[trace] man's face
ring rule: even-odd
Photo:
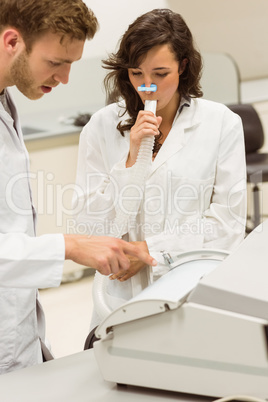
[[[72,62],[79,60],[82,55],[84,45],[84,41],[74,39],[66,38],[60,43],[61,36],[56,34],[48,33],[35,42],[30,53],[27,53],[25,49],[20,52],[14,60],[11,67],[10,74],[11,81],[24,95],[30,99],[40,99],[44,94],[49,92],[60,83],[67,84],[68,82],[70,70]]]

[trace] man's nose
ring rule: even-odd
[[[66,64],[62,66],[61,66],[57,72],[53,75],[54,80],[63,84],[67,84],[69,80],[69,77],[71,66],[72,65]]]

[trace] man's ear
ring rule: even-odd
[[[3,37],[3,43],[4,47],[9,54],[11,55],[16,53],[23,46],[24,48],[24,42],[21,35],[18,30],[11,28],[4,30]]]
[[[186,58],[184,58],[180,64],[179,67],[179,74],[181,75],[184,71],[188,62],[188,59]]]

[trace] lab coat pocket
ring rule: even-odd
[[[210,204],[213,191],[214,181],[214,176],[206,179],[198,179],[188,178],[184,177],[172,176],[171,181],[172,203],[175,213],[180,215],[184,220],[188,220],[190,216],[191,217],[201,217],[204,211],[208,208]]]
[[[11,289],[6,289],[0,288],[0,320],[1,324],[0,329],[0,374],[6,367],[11,365],[14,358],[15,349],[16,329],[16,294],[15,290]]]

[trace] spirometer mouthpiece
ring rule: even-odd
[[[156,114],[157,102],[156,100],[145,100],[144,110],[149,111],[150,111],[154,114]]]
[[[145,84],[142,84],[142,85],[138,87],[138,91],[145,92],[145,91],[148,92],[156,92],[157,88],[157,85],[155,84],[151,84],[151,86],[150,87],[146,87]]]

